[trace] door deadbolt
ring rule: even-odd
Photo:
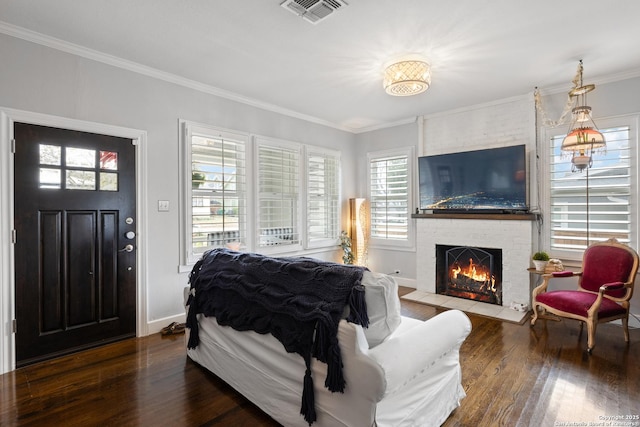
[[[130,240],[131,240],[135,238],[135,232],[131,231],[129,231],[125,233],[125,237]]]

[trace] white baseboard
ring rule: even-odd
[[[628,327],[631,329],[639,329],[640,327],[640,314],[636,313],[631,313],[630,311],[630,314],[628,322]],[[621,325],[621,320],[618,320],[614,322]]]
[[[391,275],[396,281],[396,283],[400,286],[407,287],[415,289],[417,289],[417,281],[416,279],[412,279],[400,277],[396,275]]]
[[[628,324],[629,329],[639,329],[640,327],[640,314],[636,313],[630,313]],[[617,325],[622,327],[622,320],[618,319],[620,320],[615,320],[607,323]]]
[[[629,328],[640,328],[640,313],[630,313],[629,322],[628,321]]]
[[[184,323],[186,320],[186,314],[177,315],[168,317],[161,319],[148,322],[147,327],[148,335],[155,334],[153,333],[158,333],[165,327],[169,325],[173,322]]]

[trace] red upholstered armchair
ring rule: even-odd
[[[544,274],[542,284],[534,289],[532,295],[533,316],[531,322],[531,326],[535,325],[540,310],[549,312],[561,317],[575,319],[586,323],[588,331],[587,351],[591,353],[595,345],[595,335],[597,324],[622,319],[625,341],[629,342],[628,320],[630,303],[639,261],[637,252],[613,239],[593,244],[585,250],[583,257],[582,272],[560,272]],[[547,292],[549,280],[553,278],[578,276],[578,290],[559,290]]]

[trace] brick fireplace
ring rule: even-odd
[[[503,305],[507,307],[513,302],[530,304],[530,276],[528,271],[533,241],[534,222],[529,216],[507,215],[500,219],[500,215],[490,215],[485,220],[483,215],[455,216],[449,217],[445,214],[434,214],[430,215],[415,215],[417,230],[417,290],[437,294],[437,247],[442,246],[454,248],[466,247],[495,249],[500,251],[501,262],[500,283],[501,296],[493,296],[493,301],[481,301],[482,298],[471,298],[477,301]],[[486,288],[479,293],[486,293]]]

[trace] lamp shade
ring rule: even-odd
[[[408,60],[394,63],[385,68],[383,85],[386,93],[395,96],[409,96],[418,94],[427,90],[431,83],[430,67],[428,63],[418,60]]]
[[[602,133],[597,130],[597,129],[589,127],[579,127],[571,130],[565,137],[562,143],[561,150],[566,151],[572,151],[585,152],[604,147],[605,145],[605,139]]]
[[[354,257],[354,264],[362,266],[366,266],[367,262],[367,258],[369,234],[369,216],[366,199],[362,198],[353,198],[349,200],[350,208],[351,230],[352,249]]]

